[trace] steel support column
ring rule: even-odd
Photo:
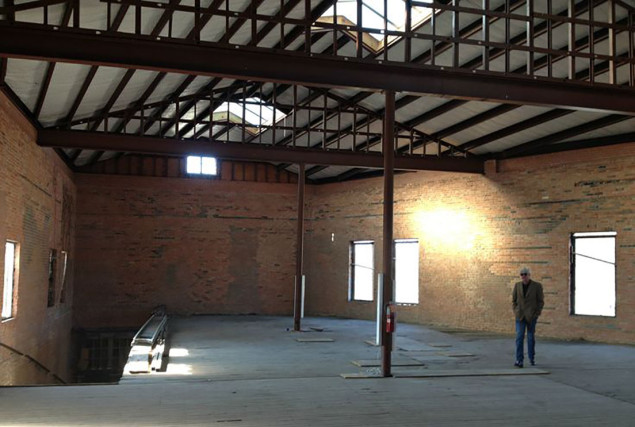
[[[296,251],[296,266],[294,310],[294,331],[300,331],[301,327],[301,316],[303,296],[303,254],[304,232],[304,203],[305,173],[305,163],[299,163],[298,186],[298,197],[297,228]]]
[[[387,332],[387,306],[393,301],[393,289],[394,285],[393,270],[393,213],[394,191],[394,158],[395,154],[394,143],[395,99],[395,92],[386,90],[385,95],[384,130],[383,141],[384,171],[384,196],[383,219],[383,289],[382,326],[382,377],[391,377],[391,366],[392,334]]]

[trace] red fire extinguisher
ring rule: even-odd
[[[396,328],[396,321],[395,317],[396,313],[394,312],[391,304],[386,305],[386,332],[389,333],[394,333]]]

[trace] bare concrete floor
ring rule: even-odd
[[[301,333],[290,332],[292,318],[249,316],[202,316],[170,319],[171,350],[166,372],[125,376],[118,385],[27,387],[0,388],[0,425],[210,425],[267,426],[635,426],[635,347],[538,340],[536,369],[513,370],[513,338],[461,333],[446,333],[415,325],[399,324],[393,360],[393,378],[343,379],[343,373],[371,376],[378,372],[379,349],[363,342],[374,338],[374,323],[367,321],[320,318],[305,319]],[[445,372],[452,376],[427,376]]]

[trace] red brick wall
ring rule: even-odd
[[[534,279],[543,283],[546,294],[546,306],[539,324],[539,333],[553,337],[635,343],[635,234],[633,230],[635,207],[635,144],[615,146],[488,163],[486,175],[426,172],[397,175],[395,179],[395,238],[418,238],[420,245],[420,305],[399,308],[398,319],[409,322],[417,322],[477,330],[513,332],[510,294],[520,267],[526,265],[532,269]],[[381,271],[383,178],[360,181],[315,187],[311,192],[308,211],[305,271],[307,278],[307,313],[311,315],[330,315],[375,318],[374,303],[348,302],[348,265],[350,240],[366,239],[375,240],[375,269]],[[617,317],[569,316],[569,237],[574,231],[617,231]]]
[[[52,372],[65,380],[69,380],[70,372],[69,365],[73,271],[74,239],[72,234],[76,193],[71,174],[53,150],[39,148],[35,143],[36,131],[0,91],[0,276],[4,271],[5,242],[9,240],[17,242],[19,261],[15,294],[14,317],[0,323],[0,342],[38,361]],[[6,347],[0,345],[0,384],[55,383],[54,377],[31,361]],[[70,257],[67,269],[65,302],[61,302],[61,258],[58,262],[54,306],[47,308],[49,249],[68,252]]]
[[[215,180],[76,174],[78,188],[77,237],[78,255],[76,277],[75,324],[80,327],[138,326],[145,320],[156,305],[165,304],[169,312],[179,314],[212,313],[234,314],[239,313],[292,314],[295,253],[296,211],[296,185],[236,182]]]

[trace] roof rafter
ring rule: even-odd
[[[256,35],[254,39],[250,41],[249,46],[255,46],[274,28],[269,25],[265,25]],[[284,18],[299,1],[294,0],[281,9],[276,16],[279,18]],[[333,1],[324,1],[313,13],[313,15],[317,15],[325,7],[327,3],[331,3]],[[207,130],[207,126],[204,126],[195,133],[194,136],[196,138]],[[319,33],[312,36],[312,42],[316,41],[324,36],[324,34]],[[181,134],[189,132],[195,125],[188,125]],[[294,39],[300,36],[302,34],[298,32]],[[303,50],[304,44],[297,49],[299,50]],[[208,113],[202,113],[201,116],[205,117]],[[200,120],[196,117],[195,123]],[[188,111],[183,111],[182,115],[183,115]],[[187,110],[192,109],[191,105]],[[272,22],[267,24],[273,24]],[[287,85],[289,88],[291,85]]]
[[[195,152],[220,158],[265,161],[337,165],[374,168],[381,168],[383,164],[383,156],[379,153],[368,152],[330,151],[301,148],[277,147],[252,144],[229,143],[189,140],[182,140],[177,144],[170,140],[163,138],[91,132],[50,129],[43,129],[38,132],[38,145],[45,147],[74,148],[94,150],[127,151],[141,153],[165,155],[185,155]],[[410,170],[439,170],[472,173],[483,173],[484,161],[477,158],[440,158],[436,156],[395,156],[395,168]]]
[[[574,112],[567,110],[554,109],[510,126],[461,144],[458,147],[463,149],[470,150],[500,139],[506,136],[512,135],[530,128],[564,116]]]
[[[65,118],[58,122],[55,126],[61,126],[70,127],[70,124],[93,80],[99,67],[98,65],[92,65],[84,80],[79,92],[76,96],[74,101],[70,109]],[[128,5],[121,5],[110,27],[109,31],[116,31],[123,21],[128,9]]]
[[[627,133],[605,137],[599,137],[572,141],[557,143],[540,147],[536,149],[529,150],[522,155],[524,156],[553,153],[580,149],[606,146],[611,145],[635,142],[635,131]]]
[[[47,66],[45,77],[43,79],[35,106],[33,112],[34,117],[38,120],[40,115],[51,81],[55,68],[57,62],[49,62]],[[66,3],[63,16],[60,25],[65,28],[68,25],[74,5],[73,3]]]
[[[558,82],[517,77],[413,67],[408,64],[385,64],[367,63],[363,61],[313,57],[261,48],[257,50],[235,49],[152,40],[112,38],[107,34],[97,36],[69,30],[51,30],[31,27],[26,31],[26,25],[0,25],[0,55],[14,57],[64,60],[73,62],[191,73],[251,80],[279,81],[312,85],[356,87],[378,90],[392,90],[478,100],[622,113],[635,115],[635,90],[611,85],[591,86],[574,82]],[[330,73],[334,66],[338,66],[338,73]]]
[[[501,159],[523,155],[528,152],[537,150],[545,146],[552,145],[569,138],[584,134],[597,129],[605,127],[627,120],[632,119],[632,117],[614,114],[589,122],[540,138],[524,143],[503,151],[494,157]]]

